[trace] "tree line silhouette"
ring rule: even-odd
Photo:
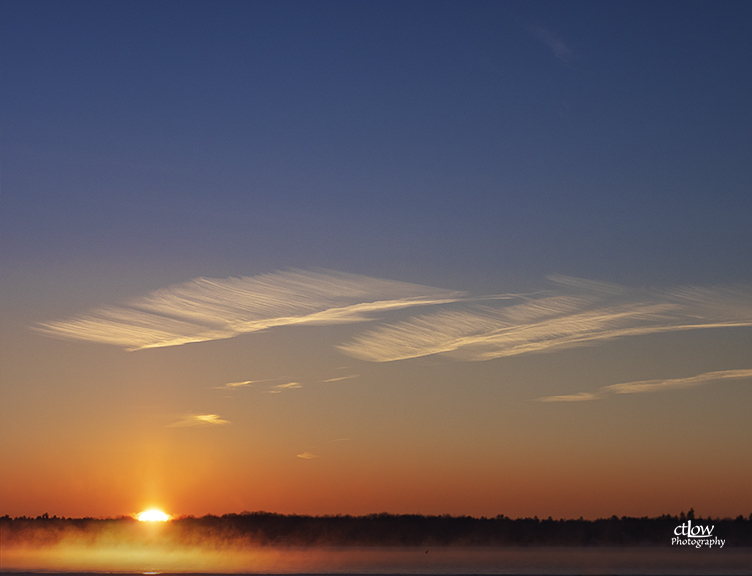
[[[186,516],[174,519],[158,529],[161,537],[185,543],[213,541],[251,545],[319,546],[323,545],[350,546],[669,546],[676,527],[685,522],[714,526],[713,536],[725,540],[724,547],[752,547],[752,514],[731,519],[695,518],[694,511],[677,516],[663,515],[656,518],[616,516],[598,520],[520,518],[514,519],[501,515],[492,518],[448,515],[432,516],[384,513],[361,516],[340,515],[324,516],[288,515],[265,512],[248,512],[198,517]],[[39,545],[52,544],[73,533],[85,539],[103,531],[137,534],[139,522],[129,516],[110,519],[80,518],[58,518],[44,514],[35,518],[0,516],[0,529],[4,544],[30,540]]]

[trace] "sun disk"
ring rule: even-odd
[[[160,522],[168,521],[171,517],[167,514],[161,511],[152,509],[140,513],[136,515],[136,516],[139,521]]]

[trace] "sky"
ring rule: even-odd
[[[752,514],[752,161],[752,4],[747,2],[219,1],[9,1],[0,3],[0,514],[113,517],[155,507],[176,515],[258,511],[306,514],[406,513],[532,517],[655,516],[689,510],[716,517]]]

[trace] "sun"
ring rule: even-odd
[[[153,509],[149,509],[151,510],[144,511],[137,514],[136,517],[139,521],[158,522],[164,522],[170,520],[171,516],[159,510]]]

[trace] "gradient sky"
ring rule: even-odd
[[[405,513],[575,517],[676,514],[693,506],[698,515],[733,516],[752,513],[752,204],[752,4],[748,2],[254,2],[218,1],[106,2],[10,0],[0,4],[0,203],[1,299],[0,513],[15,515],[116,516],[156,506],[176,515],[256,511],[313,514]]]

